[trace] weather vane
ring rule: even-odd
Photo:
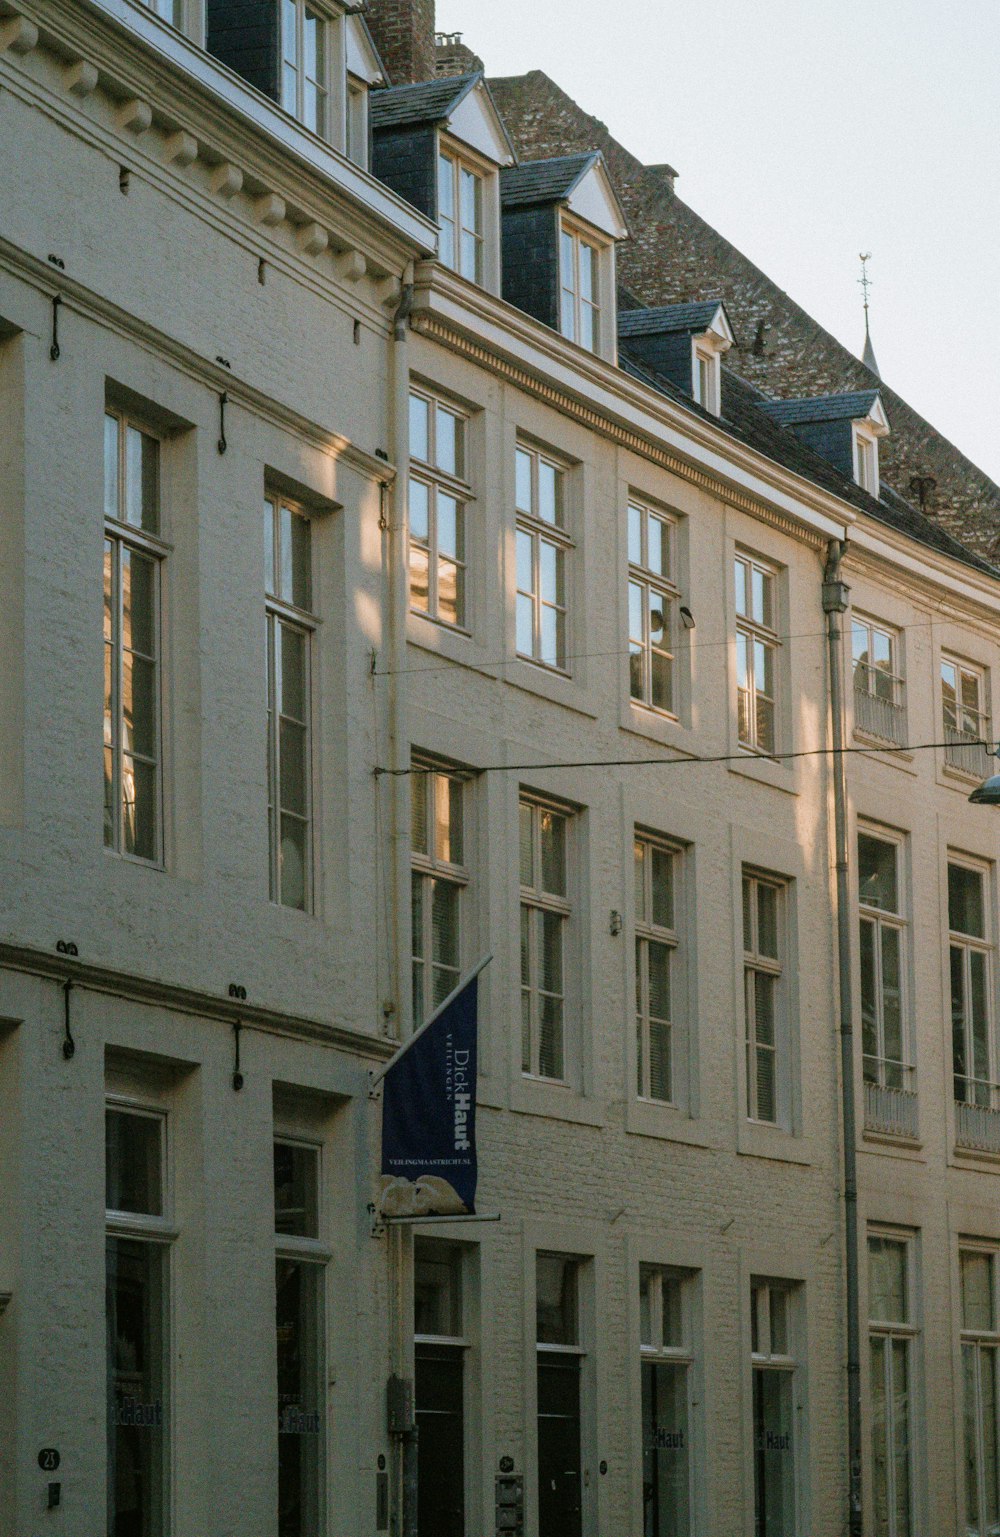
[[[858,254],[862,269],[862,275],[858,280],[859,286],[862,286],[866,337],[869,332],[869,292],[872,282],[867,273],[867,264],[871,259],[872,252]]]

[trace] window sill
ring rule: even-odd
[[[737,1131],[737,1151],[740,1155],[758,1157],[809,1166],[816,1162],[815,1151],[811,1140],[789,1131],[785,1128],[741,1119]]]
[[[527,1076],[520,1073],[511,1086],[510,1107],[513,1112],[597,1127],[603,1127],[605,1121],[604,1108],[601,1102],[582,1095],[570,1084]]]
[[[906,1158],[923,1163],[928,1162],[923,1153],[923,1142],[921,1138],[883,1132],[873,1128],[862,1127],[861,1134],[862,1151]]]
[[[678,1106],[631,1098],[626,1105],[626,1130],[629,1134],[682,1143],[693,1146],[716,1147],[721,1145],[718,1139],[710,1135],[704,1124],[692,1118],[688,1111]]]
[[[852,740],[865,748],[871,757],[884,764],[898,768],[913,775],[919,773],[913,752],[905,751],[884,739],[872,735],[855,726],[852,731]]]

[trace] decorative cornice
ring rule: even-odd
[[[395,466],[313,421],[180,342],[72,279],[65,273],[54,274],[52,268],[0,236],[0,271],[6,270],[51,300],[58,293],[64,309],[108,328],[125,339],[145,347],[216,392],[226,391],[231,405],[239,406],[287,431],[349,466],[368,480],[389,484],[396,478]]]
[[[374,1036],[344,1025],[291,1014],[177,984],[120,971],[34,947],[0,942],[0,968],[62,983],[70,980],[75,987],[230,1025],[238,1020],[243,1027],[320,1043],[356,1057],[384,1062],[397,1050],[399,1043]]]
[[[817,549],[825,546],[824,536],[794,520],[770,505],[692,463],[651,438],[625,425],[565,391],[498,351],[478,342],[436,316],[424,312],[414,315],[412,322],[414,329],[474,362],[582,425],[705,491],[721,498],[729,505]]]

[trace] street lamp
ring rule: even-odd
[[[996,806],[1000,804],[1000,771],[988,778],[968,796],[969,802]],[[1000,759],[1000,743],[991,755]]]

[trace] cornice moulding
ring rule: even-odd
[[[915,590],[932,602],[940,604],[943,591],[960,604],[970,619],[989,624],[995,641],[995,629],[1000,610],[1000,584],[981,572],[913,540],[870,519],[861,517],[849,533],[847,562],[860,564],[864,561],[888,566],[898,573],[905,573],[907,591],[912,595]]]

